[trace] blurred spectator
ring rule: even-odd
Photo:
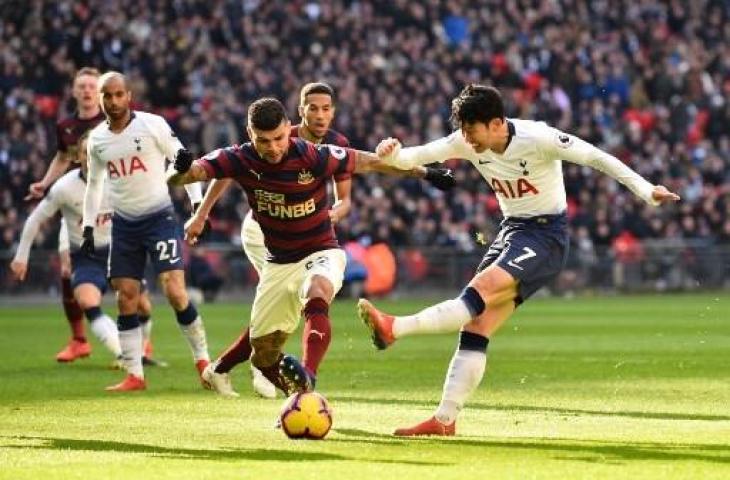
[[[21,201],[29,183],[41,177],[55,149],[53,122],[72,111],[68,86],[75,70],[83,66],[121,70],[129,75],[137,108],[163,114],[192,152],[203,152],[244,139],[245,109],[257,96],[274,95],[285,101],[295,119],[298,89],[306,81],[325,80],[338,91],[338,128],[359,148],[372,149],[383,136],[396,135],[407,145],[421,143],[447,133],[450,100],[468,82],[493,83],[504,92],[509,115],[546,120],[616,155],[650,180],[685,194],[682,203],[666,209],[643,209],[625,188],[589,169],[565,164],[571,219],[581,236],[573,244],[609,248],[618,232],[627,232],[641,242],[655,238],[702,238],[727,243],[730,191],[730,5],[724,0],[617,2],[565,1],[433,0],[422,2],[395,0],[305,2],[213,0],[209,1],[63,0],[52,2],[1,2],[0,12],[0,248],[11,247],[31,206]],[[492,234],[498,221],[494,194],[485,190],[475,168],[460,162],[455,173],[459,187],[445,195],[418,181],[371,175],[354,179],[352,215],[337,227],[342,240],[384,241],[394,247],[444,246],[464,253],[474,249],[474,233]],[[235,241],[245,207],[236,188],[213,211],[214,241]],[[48,230],[38,237],[52,248],[56,236]]]

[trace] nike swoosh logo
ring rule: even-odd
[[[168,261],[171,263],[176,263],[181,260],[181,257],[174,257],[176,258],[172,258]]]
[[[492,163],[493,162],[489,160],[485,160],[479,159],[478,162],[481,165]]]

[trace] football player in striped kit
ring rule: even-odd
[[[327,144],[342,147],[351,147],[348,138],[331,127],[336,112],[335,93],[331,86],[322,82],[306,83],[300,90],[299,114],[301,118],[300,125],[291,125],[290,136],[304,139],[315,144]],[[247,360],[251,350],[249,334],[247,330],[211,364],[203,375],[218,393],[225,396],[238,396],[231,384],[229,373],[236,365]],[[327,316],[313,316],[303,312],[305,321],[302,336],[302,364],[315,374],[328,348],[331,338],[331,325]],[[233,179],[214,179],[209,186],[200,207],[185,225],[185,236],[188,243],[195,244],[205,227],[205,222],[213,206],[230,184],[234,183]],[[241,230],[241,242],[247,257],[260,277],[267,253],[262,229],[249,210],[244,219]],[[449,190],[454,184],[454,177],[449,169],[438,169],[419,166],[408,171],[382,165],[379,172],[424,179],[440,190]],[[331,222],[336,223],[348,215],[351,207],[351,175],[347,173],[333,176],[335,200],[329,212]],[[265,398],[275,398],[277,389],[251,364],[253,389],[256,393]]]
[[[381,162],[374,154],[330,145],[316,145],[291,135],[291,126],[282,103],[272,98],[262,98],[251,104],[248,113],[248,132],[251,142],[216,150],[192,163],[176,161],[168,182],[177,185],[217,178],[233,178],[244,190],[254,218],[261,227],[268,256],[263,264],[252,311],[249,329],[251,348],[247,352],[252,362],[273,384],[286,393],[296,390],[305,391],[312,389],[316,379],[315,372],[299,363],[296,358],[282,353],[283,345],[297,326],[302,312],[308,317],[329,317],[329,306],[342,284],[345,265],[345,255],[334,234],[326,185],[334,177],[347,175],[356,171],[370,171]]]

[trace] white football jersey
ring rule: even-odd
[[[556,214],[566,210],[567,204],[562,168],[563,160],[597,169],[616,179],[649,204],[657,205],[651,198],[653,185],[616,158],[579,138],[565,133],[542,122],[514,119],[507,119],[514,126],[514,133],[504,153],[500,154],[487,150],[479,154],[465,140],[459,129],[450,135],[422,146],[402,148],[391,163],[400,168],[411,168],[416,165],[423,165],[455,158],[468,160],[476,167],[495,193],[504,216],[522,218],[548,214]]]
[[[110,200],[115,212],[126,219],[135,219],[164,209],[172,204],[166,180],[166,159],[174,159],[176,152],[183,147],[165,120],[160,116],[134,110],[132,119],[121,133],[113,133],[106,122],[102,122],[90,132],[87,148],[89,163],[89,175],[90,185],[105,178],[109,185]]]
[[[64,175],[51,187],[46,196],[37,206],[26,221],[17,250],[16,257],[26,262],[29,254],[30,248],[41,224],[52,217],[60,210],[65,225],[71,250],[78,250],[83,240],[82,235],[83,202],[86,185],[86,181],[82,178],[80,169],[74,169]],[[111,217],[113,212],[108,199],[108,192],[105,184],[101,202],[94,230],[95,247],[104,247],[110,243],[111,233]]]

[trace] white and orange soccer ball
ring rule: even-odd
[[[285,402],[280,413],[281,428],[288,437],[294,439],[323,439],[331,429],[332,423],[332,410],[325,397],[316,392],[294,393]]]

